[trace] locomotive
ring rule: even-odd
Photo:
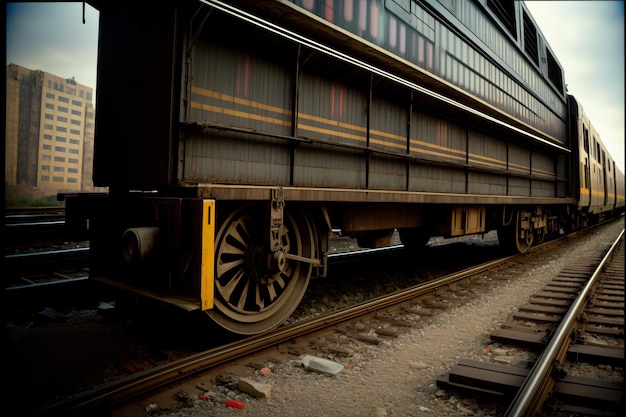
[[[497,230],[500,245],[523,253],[550,234],[581,228],[624,211],[624,178],[576,99],[567,94],[563,69],[522,1],[504,0],[165,0],[147,13],[142,3],[90,0],[100,13],[93,183],[110,189],[106,194],[82,193],[66,196],[66,223],[73,238],[90,240],[90,278],[122,290],[189,310],[201,310],[223,329],[241,335],[259,334],[280,325],[297,307],[312,276],[326,277],[330,235],[336,227],[366,248],[384,247],[396,229],[406,250],[419,250],[432,236],[455,237]]]

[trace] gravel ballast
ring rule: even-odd
[[[495,416],[503,414],[494,404],[479,402],[470,396],[463,397],[452,391],[441,390],[436,384],[436,379],[447,373],[461,358],[487,360],[497,354],[521,366],[536,359],[490,342],[489,335],[536,292],[564,268],[597,248],[606,247],[616,238],[625,225],[622,219],[593,232],[578,243],[563,245],[548,254],[520,277],[510,280],[497,280],[493,286],[485,286],[483,292],[467,299],[466,303],[445,310],[416,328],[376,346],[371,346],[348,357],[325,357],[343,366],[340,372],[331,376],[306,369],[298,358],[280,363],[265,363],[247,379],[272,387],[267,395],[256,398],[240,391],[234,385],[218,384],[208,387],[206,393],[192,393],[192,400],[179,410],[161,410],[156,403],[149,407],[149,415],[177,417],[248,416],[374,416]],[[609,377],[623,381],[623,369],[597,368],[588,372],[607,372]]]

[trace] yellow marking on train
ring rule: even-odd
[[[335,130],[317,127],[304,124],[299,124],[298,127],[299,130],[305,130],[314,132],[327,134],[332,136],[341,137],[345,138],[352,139],[362,142],[366,142],[366,137],[345,132],[340,132]]]
[[[443,158],[453,159],[465,162],[465,156],[463,156],[451,155],[440,152],[427,150],[425,149],[419,149],[411,147],[411,151],[421,154],[431,155],[436,156],[445,157]]]
[[[215,251],[214,245],[215,231],[215,200],[208,200],[203,200],[201,229],[202,233],[201,250],[201,269],[200,273],[201,277],[200,290],[201,306],[202,311],[214,308],[214,291]]]
[[[299,123],[298,129],[357,141],[363,143],[367,141],[367,131],[366,127],[342,122],[318,116],[302,113],[298,113],[299,120],[307,120],[361,133],[363,135]],[[466,151],[443,146],[410,138],[410,152],[435,156],[464,162],[466,158]],[[207,97],[227,102],[239,104],[284,115],[291,116],[292,112],[285,109],[197,87],[192,87],[192,92]],[[271,123],[283,126],[291,126],[291,120],[287,120],[219,107],[191,101],[192,107],[207,111]],[[406,137],[370,128],[370,143],[400,149],[406,149]],[[467,157],[469,162],[497,168],[507,168],[507,162],[479,154],[469,153]],[[531,170],[526,166],[509,162],[507,169],[527,173]],[[554,177],[556,173],[540,169],[533,168],[533,173]],[[391,142],[371,136],[376,136],[393,140],[398,142]],[[419,146],[431,149],[417,148]]]
[[[291,120],[283,120],[271,117],[253,114],[245,112],[229,109],[224,108],[195,102],[192,102],[192,107],[207,111],[238,117],[261,121],[285,126],[291,126]]]
[[[357,131],[364,133],[368,130],[364,127],[337,121],[303,113],[298,113],[298,118],[301,119],[317,122],[329,125]]]
[[[463,159],[466,155],[465,151],[434,144],[420,140],[410,138],[411,145],[423,146],[430,148],[441,150],[452,153],[456,153],[463,156]],[[411,150],[418,152],[420,150],[415,147],[411,146]]]
[[[591,190],[591,194],[589,188],[581,187],[580,189],[580,193],[582,194],[586,194],[586,195],[590,194],[595,197],[602,197],[602,199],[605,195],[605,191],[602,189],[595,189]],[[615,193],[606,193],[608,197],[615,197]],[[623,196],[619,195],[618,194],[618,198],[623,198]]]
[[[199,94],[199,95],[224,101],[243,105],[259,109],[271,111],[277,113],[286,115],[291,116],[292,112],[283,108],[269,105],[262,103],[225,94],[209,90],[204,89],[194,86],[192,89],[192,93]]]
[[[509,168],[516,171],[528,173],[529,171],[529,167],[527,166],[522,165],[510,162],[509,163]]]

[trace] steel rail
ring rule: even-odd
[[[75,396],[62,402],[37,410],[36,415],[76,415],[104,407],[113,407],[172,384],[209,370],[212,368],[301,336],[333,326],[348,320],[402,303],[431,292],[436,289],[478,274],[524,255],[512,255],[497,260],[488,262],[456,273],[383,296],[373,300],[339,310],[323,316],[310,319],[263,334],[236,341],[223,346],[198,353],[187,358],[137,373]]]
[[[548,385],[555,362],[564,359],[559,358],[559,354],[565,354],[563,346],[567,341],[579,314],[586,304],[588,295],[592,292],[603,269],[613,254],[624,234],[623,229],[598,266],[585,286],[580,292],[552,337],[548,345],[536,362],[516,394],[503,417],[534,417],[542,406],[544,393],[543,389]]]
[[[563,240],[569,239],[580,232],[575,232],[533,247],[526,253],[513,255],[491,261],[421,284],[402,290],[353,306],[342,309],[320,317],[313,318],[263,334],[236,341],[223,346],[198,353],[189,357],[131,375],[79,394],[64,401],[36,410],[35,415],[81,415],[90,410],[107,407],[114,407],[172,384],[208,371],[212,368],[301,336],[333,326],[356,317],[390,307],[429,293],[442,286],[449,285],[542,249]]]
[[[5,260],[29,259],[31,262],[34,258],[34,262],[36,262],[40,259],[46,259],[55,257],[59,257],[65,255],[71,255],[88,253],[90,247],[80,247],[82,248],[61,249],[44,251],[34,252],[28,252],[13,254],[9,254],[5,255]]]

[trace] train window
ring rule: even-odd
[[[539,59],[537,39],[537,33],[536,28],[532,22],[528,14],[524,10],[523,14],[524,34],[524,49],[533,62],[537,65],[539,64]]]
[[[584,142],[584,149],[588,154],[589,152],[589,132],[586,126],[583,126]]]
[[[488,0],[487,5],[502,23],[503,23],[505,27],[516,40],[517,38],[516,24],[515,7],[515,0]]]
[[[556,60],[548,50],[546,50],[548,69],[548,77],[553,84],[562,95],[563,93],[563,79],[561,70]]]

